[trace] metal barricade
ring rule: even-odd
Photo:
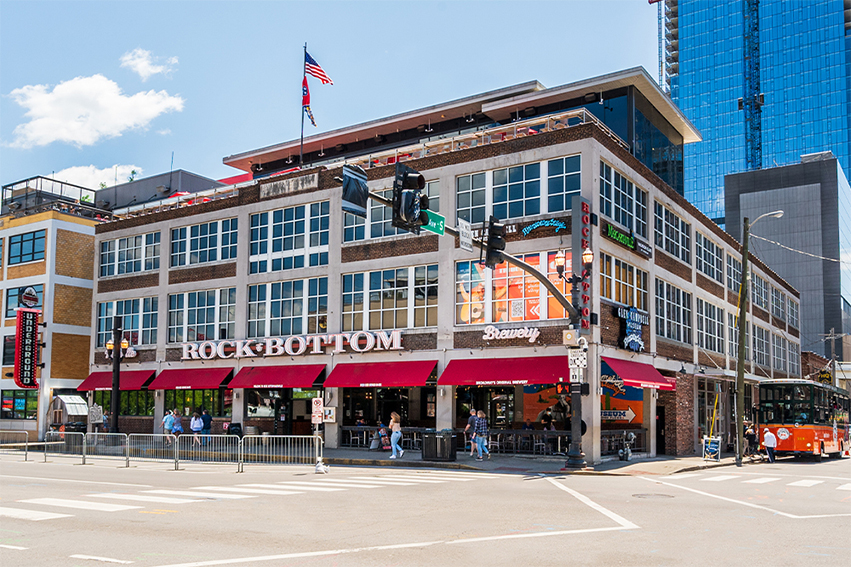
[[[25,462],[28,458],[28,431],[0,431],[0,454],[18,454],[23,452]]]
[[[129,468],[131,460],[146,461],[173,462],[176,471],[179,469],[179,461],[178,442],[179,438],[169,434],[140,434],[132,433],[128,435],[127,448],[127,465]]]
[[[277,436],[269,435],[247,435],[242,438],[241,445],[240,472],[244,471],[244,464],[294,464],[315,465],[322,462],[324,445],[321,437],[314,435]]]
[[[48,454],[56,456],[79,456],[81,459],[81,464],[85,464],[86,438],[85,433],[77,432],[49,431],[45,433],[44,442],[44,462],[47,462]]]
[[[181,435],[178,439],[178,461],[186,461],[198,463],[232,463],[237,465],[237,473],[240,469],[240,438],[235,435],[195,435],[190,433]]]
[[[127,434],[119,433],[85,433],[85,457],[99,457],[125,460],[127,463],[128,439]]]

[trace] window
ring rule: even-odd
[[[696,231],[695,238],[696,245],[695,256],[696,269],[715,281],[723,284],[724,278],[724,265],[723,260],[724,254],[722,248],[717,245],[701,233]]]
[[[439,212],[440,200],[440,182],[436,180],[434,181],[427,182],[423,192],[428,198],[428,209],[434,212]]]
[[[724,310],[710,303],[706,302],[702,298],[697,298],[697,332],[698,346],[704,350],[724,354]]]
[[[691,226],[661,204],[656,201],[655,206],[655,241],[656,245],[686,263],[691,265]]]
[[[224,288],[217,290],[208,290],[169,295],[168,326],[168,342],[173,343],[235,339],[236,299],[236,288]]]
[[[160,231],[147,234],[100,242],[100,265],[99,272],[101,277],[139,272],[159,269],[160,257]]]
[[[738,316],[732,313],[728,313],[728,329],[729,343],[728,353],[730,357],[738,358],[739,338]],[[745,353],[745,360],[750,361],[750,324],[746,322]]]
[[[438,265],[431,265],[427,266],[419,266],[414,268],[414,327],[428,327],[437,325],[438,279]]]
[[[778,288],[771,286],[772,300],[772,315],[784,321],[786,320],[786,295]]]
[[[343,276],[342,321],[342,325],[343,331],[347,331],[364,328],[364,273],[348,274]]]
[[[231,259],[235,259],[237,251],[237,219],[233,218],[174,229],[171,232],[171,267],[197,264]]]
[[[16,344],[16,337],[13,335],[6,335],[3,339],[2,366],[12,366],[15,364]]]
[[[97,347],[103,347],[112,338],[113,316],[122,317],[123,338],[127,339],[131,346],[156,344],[157,340],[158,318],[158,297],[148,297],[146,298],[132,299],[98,303],[97,310]]]
[[[764,279],[752,272],[752,301],[754,305],[768,311],[768,284]]]
[[[483,223],[486,217],[486,173],[477,173],[477,174],[461,176],[456,179],[456,210],[457,218],[466,220],[472,224]]]
[[[788,341],[782,336],[774,334],[772,335],[773,345],[773,369],[786,372],[787,368],[787,359]]]
[[[362,217],[354,215],[348,213],[344,213],[344,242],[351,242],[365,239],[365,229],[366,219]]]
[[[638,236],[647,239],[647,193],[635,187],[632,182],[604,162],[600,162],[600,203],[601,213],[617,222]]]
[[[486,323],[485,302],[486,279],[485,274],[486,267],[476,261],[464,261],[456,263],[456,325]]]
[[[619,259],[615,258],[603,253],[600,257],[600,269],[601,297],[629,306],[633,306],[644,311],[648,311],[648,274]]]
[[[330,215],[330,201],[323,201],[306,205],[302,205],[251,215],[250,220],[250,249],[249,270],[251,274],[302,268],[308,266],[328,265],[328,246]],[[268,228],[271,219],[271,232]]]
[[[685,343],[692,344],[691,306],[691,294],[681,290],[657,278],[656,283],[656,332],[657,336]]]
[[[120,411],[119,415],[124,416],[154,416],[154,403],[155,395],[153,391],[141,390],[139,391],[120,391],[119,395]],[[93,403],[99,405],[105,414],[111,411],[111,391],[91,391]]]
[[[790,297],[788,301],[788,316],[789,314],[788,322],[791,327],[798,329],[799,328],[799,304]]]
[[[742,264],[740,261],[728,254],[727,257],[727,288],[739,294],[741,284]]]
[[[409,297],[408,288],[409,276],[407,268],[369,272],[368,276],[369,288],[368,302],[369,316],[369,330],[403,328],[407,327]]]
[[[2,414],[1,419],[26,420],[36,420],[38,416],[38,390],[4,390],[0,392],[0,400],[2,400]]]
[[[369,201],[370,238],[378,238],[386,236],[392,236],[406,233],[406,231],[392,227],[392,207],[388,207],[383,204],[373,200]],[[387,190],[378,194],[392,201],[393,194],[392,190]]]
[[[791,341],[788,343],[789,349],[788,353],[789,355],[789,374],[793,377],[800,377],[801,372],[800,363],[800,345]]]
[[[496,266],[492,273],[492,313],[491,322],[498,322],[540,320],[541,316],[540,282],[535,278],[527,274],[521,269],[504,262]],[[523,261],[537,269],[540,265],[540,254],[530,254],[520,257]]]
[[[8,265],[12,265],[44,259],[46,230],[41,230],[23,234],[15,235],[9,237],[9,254]]]
[[[433,265],[401,268],[343,275],[343,331],[378,330],[435,326],[437,322],[437,303],[438,265]]]
[[[258,338],[269,336],[285,336],[321,332],[327,328],[327,277],[305,280],[296,280],[249,286],[248,338]],[[306,303],[309,309],[304,309]]]
[[[212,417],[232,417],[233,390],[217,389],[209,389],[205,390],[165,390],[165,408],[177,408],[183,416],[184,429],[187,429],[188,423],[186,417],[196,411],[200,414],[205,408]]]
[[[753,325],[754,335],[754,353],[755,363],[762,366],[769,366],[769,336],[770,334],[768,330],[755,325]]]
[[[32,308],[37,309],[41,309],[43,305],[43,284],[38,284],[36,285],[10,288],[6,289],[6,306],[5,313],[7,318],[12,318],[16,317],[15,309],[21,306],[19,301],[19,297],[22,291],[28,287],[32,287],[35,291],[38,297],[38,303]]]
[[[548,161],[547,166],[547,212],[553,212],[570,210],[572,206],[572,197],[580,194],[581,184],[581,156],[577,155]]]
[[[536,215],[540,213],[540,163],[532,163],[527,165],[495,170],[493,172],[493,215],[499,219],[520,218],[524,216]]]

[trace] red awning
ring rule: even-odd
[[[549,357],[470,359],[462,359],[452,360],[438,379],[438,385],[497,386],[508,386],[534,384],[554,384],[569,381],[570,374],[567,356],[551,356]]]
[[[266,366],[244,368],[239,371],[234,379],[227,387],[231,388],[257,388],[268,389],[291,388],[311,388],[314,382],[325,368],[325,364],[308,365]]]
[[[675,385],[661,374],[651,365],[625,360],[606,357],[600,357],[618,376],[623,382],[627,386],[665,390],[671,391],[675,390]]]
[[[428,379],[436,367],[437,361],[402,361],[398,362],[372,363],[343,363],[336,365],[324,383],[324,387],[367,387],[371,388],[408,387],[420,387],[425,386]]]
[[[218,389],[231,373],[233,368],[194,368],[192,369],[170,369],[162,371],[147,388],[150,390],[206,389]]]
[[[120,389],[123,391],[141,390],[145,382],[153,376],[156,370],[141,370],[137,371],[120,371]],[[112,389],[112,371],[92,372],[77,388],[78,391],[103,391]]]

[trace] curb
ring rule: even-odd
[[[408,468],[414,467],[427,468],[437,468],[480,471],[485,470],[473,466],[452,462],[417,461],[393,460],[381,460],[346,458],[332,458],[323,458],[323,462],[328,465],[353,466],[395,467]]]

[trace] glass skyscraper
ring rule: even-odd
[[[663,87],[701,133],[704,141],[684,146],[684,196],[719,224],[724,224],[724,178],[726,174],[797,163],[801,155],[830,150],[836,156],[846,176],[851,178],[851,14],[847,0],[663,0],[660,4],[660,62]]]

